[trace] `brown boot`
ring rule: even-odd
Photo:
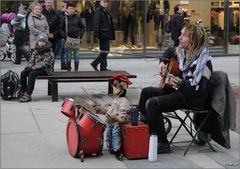
[[[74,71],[78,71],[79,66],[79,62],[74,62]]]
[[[31,95],[28,95],[26,92],[23,97],[18,100],[22,103],[27,102],[28,102],[32,100],[31,97]]]

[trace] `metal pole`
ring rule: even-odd
[[[224,40],[225,38],[224,45],[224,53],[227,54],[228,54],[228,49],[229,33],[229,0],[224,0]]]
[[[144,32],[143,41],[143,46],[144,50],[143,51],[143,55],[146,55],[146,51],[147,41],[146,37],[147,35],[147,15],[148,5],[148,1],[145,1],[144,7],[145,5],[144,12],[144,29],[143,34]]]

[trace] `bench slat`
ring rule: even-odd
[[[80,71],[76,72],[53,72],[52,75],[48,76],[39,76],[36,78],[41,79],[78,79],[76,78],[83,79],[92,79],[97,78],[95,79],[102,78],[109,78],[113,76],[114,75],[119,74],[123,74],[130,78],[136,78],[136,75],[131,74],[125,71]]]
[[[58,83],[60,82],[64,83],[71,82],[104,82],[108,81],[108,93],[111,94],[112,94],[112,87],[110,83],[109,82],[109,78],[117,74],[123,74],[127,76],[129,78],[135,78],[138,76],[129,73],[125,71],[120,71],[122,70],[118,71],[88,71],[68,72],[53,72],[52,75],[48,76],[38,76],[37,79],[48,80],[48,95],[52,95],[52,101],[58,101]]]

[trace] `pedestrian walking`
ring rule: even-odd
[[[98,38],[99,40],[100,52],[98,56],[91,64],[91,65],[95,71],[98,71],[99,69],[97,68],[98,64],[100,64],[100,71],[107,71],[110,69],[107,69],[107,59],[108,51],[110,51],[110,40],[114,40],[115,38],[115,31],[113,23],[112,17],[108,11],[107,10],[107,9],[109,5],[109,0],[101,0],[99,6],[96,10],[94,18],[94,36]]]

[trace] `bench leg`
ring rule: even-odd
[[[48,96],[52,95],[52,84],[50,80],[48,80]]]
[[[57,102],[58,100],[58,83],[53,81],[52,82],[51,86],[52,96],[52,102]]]
[[[113,94],[113,89],[111,84],[109,80],[108,82],[108,94]]]

